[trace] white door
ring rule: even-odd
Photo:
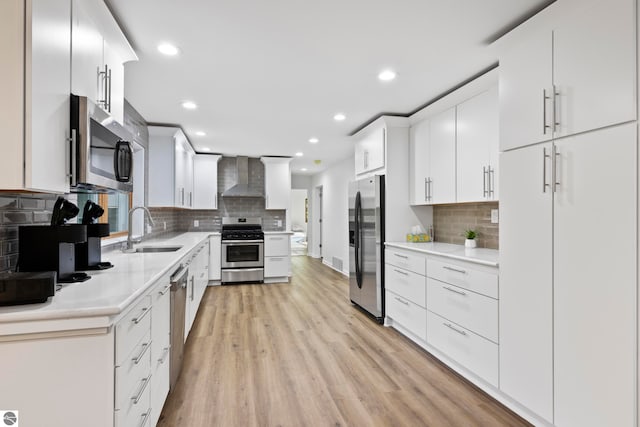
[[[411,186],[410,203],[413,205],[421,205],[428,204],[428,194],[427,181],[429,177],[429,161],[430,157],[429,150],[429,120],[425,120],[412,126],[410,130],[410,168]]]
[[[430,160],[429,158],[431,179],[430,190],[431,199],[430,203],[452,203],[456,202],[456,160],[455,156],[456,146],[456,114],[455,107],[433,116],[430,120]]]
[[[560,426],[629,426],[634,424],[636,369],[636,296],[637,176],[636,124],[634,122],[557,141],[557,165],[558,183],[554,206],[554,319],[555,425]],[[527,240],[535,235],[526,225]],[[510,232],[503,229],[505,217],[501,217],[501,234]],[[513,248],[501,246],[501,254]],[[501,289],[508,287],[509,283],[501,283]]]
[[[569,135],[636,119],[636,30],[635,0],[622,0],[596,1],[590,0],[583,2],[571,16],[554,30],[553,77],[557,92],[556,101],[558,129],[556,134]]]
[[[491,177],[490,151],[493,147],[497,152],[498,130],[498,97],[497,86],[472,98],[458,105],[456,114],[457,144],[457,160],[456,164],[457,176],[457,202],[472,202],[492,200],[490,181]]]
[[[538,27],[521,36],[514,45],[500,54],[499,80],[500,112],[500,152],[552,139],[551,113],[552,107],[552,31],[544,27]]]
[[[550,170],[551,142],[506,152],[501,155],[500,245],[499,314],[500,389],[526,407],[549,421],[553,421],[553,378],[552,255],[552,196],[550,184],[551,176]]]

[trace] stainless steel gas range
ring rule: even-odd
[[[262,282],[264,278],[264,234],[262,230],[262,218],[225,217],[222,221],[221,246],[221,269],[222,274],[221,279],[222,283],[255,282]]]

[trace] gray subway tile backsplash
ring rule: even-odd
[[[477,243],[478,247],[496,249],[498,249],[499,241],[499,224],[491,224],[491,209],[498,209],[498,202],[484,202],[480,203],[472,203],[441,205],[434,205],[433,210],[435,241],[458,244],[464,244],[465,237],[463,236],[463,232],[468,229],[473,229],[478,232]]]

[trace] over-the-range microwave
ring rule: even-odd
[[[71,159],[71,187],[73,192],[102,192],[110,190],[118,190],[128,192],[133,191],[133,164],[132,135],[121,125],[106,112],[88,98],[71,94],[71,124],[72,136]]]

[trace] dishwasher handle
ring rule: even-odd
[[[188,279],[188,266],[180,265],[176,272],[170,277],[171,291],[173,292],[177,291],[180,287],[185,287]]]

